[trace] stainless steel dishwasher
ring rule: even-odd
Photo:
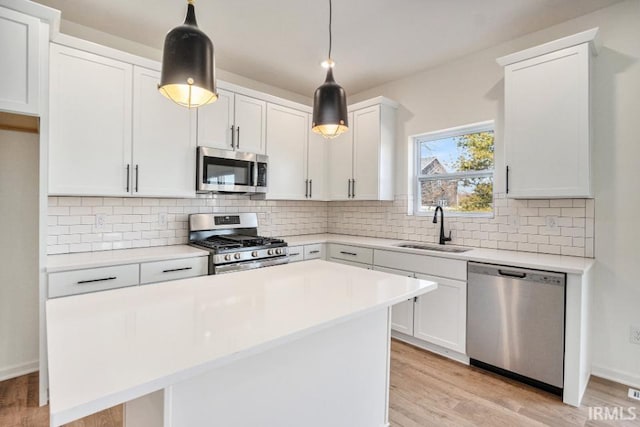
[[[563,386],[565,306],[566,274],[468,262],[467,352],[472,364],[519,380],[561,395]]]

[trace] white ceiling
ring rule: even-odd
[[[587,13],[614,3],[619,0],[333,0],[334,18],[334,46],[333,57],[337,64],[335,71],[336,80],[351,94],[409,75],[421,70]],[[216,64],[222,69],[308,96],[324,80],[324,70],[318,65],[327,55],[328,0],[199,0],[195,6],[199,25],[213,40],[216,50]],[[60,10],[64,19],[160,49],[166,32],[183,21],[187,0],[35,0]]]

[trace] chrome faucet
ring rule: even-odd
[[[445,242],[447,242],[452,240],[451,233],[451,229],[449,232],[449,236],[445,238],[444,227],[444,212],[441,206],[437,206],[435,210],[434,218],[433,219],[433,223],[436,224],[438,223],[437,216],[438,215],[438,211],[440,211],[440,229],[439,244],[444,246]]]

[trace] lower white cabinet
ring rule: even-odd
[[[370,270],[373,269],[372,265],[358,262],[349,261],[341,259],[335,258],[329,258],[329,261],[341,264],[357,267],[366,269]]]
[[[465,354],[466,350],[466,306],[467,282],[420,274],[416,274],[416,278],[438,282],[438,289],[418,297],[414,309],[414,320],[413,337]]]
[[[397,304],[392,307],[391,329],[409,335],[414,335],[414,297],[405,301]],[[375,265],[373,270],[414,278],[415,274],[412,272],[376,266]]]
[[[329,257],[335,259],[364,264],[373,264],[374,254],[373,249],[339,244],[329,244]]]
[[[320,259],[324,259],[325,253],[325,244],[313,244],[309,245],[304,245],[304,260]]]
[[[303,261],[304,259],[304,246],[291,246],[287,249],[289,249],[289,263]]]
[[[54,298],[118,288],[138,285],[139,281],[139,264],[132,264],[68,271],[48,274],[48,298]]]
[[[208,257],[189,258],[145,263],[140,264],[140,284],[144,284],[182,279],[200,276],[208,274]]]

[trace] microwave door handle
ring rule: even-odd
[[[258,174],[259,164],[256,160],[255,164],[254,162],[253,178],[254,187],[258,187]]]

